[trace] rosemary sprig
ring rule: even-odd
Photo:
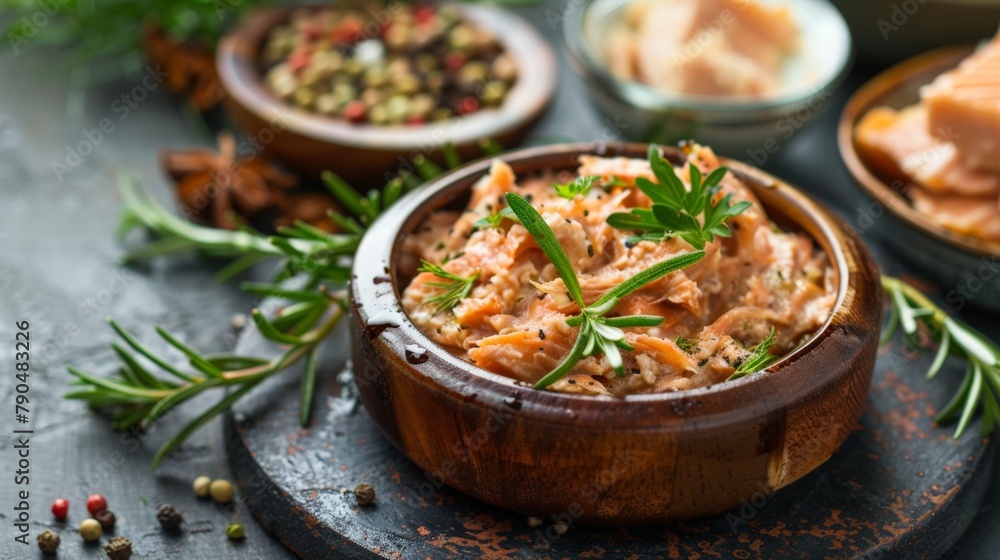
[[[198,429],[265,380],[306,358],[300,394],[300,421],[304,427],[309,420],[315,387],[318,348],[338,323],[348,305],[340,289],[350,277],[351,261],[362,235],[379,214],[412,189],[444,171],[425,157],[414,158],[414,171],[390,180],[383,189],[362,194],[331,173],[324,174],[324,184],[347,214],[331,213],[331,217],[344,231],[330,235],[301,221],[279,231],[279,235],[267,236],[249,229],[228,231],[195,225],[162,208],[133,179],[122,176],[119,184],[125,206],[117,234],[123,238],[130,230],[141,227],[156,235],[156,239],[126,253],[122,261],[132,263],[193,250],[209,256],[234,258],[216,277],[223,282],[260,263],[271,263],[276,271],[272,283],[242,283],[241,288],[254,295],[284,299],[287,303],[271,318],[256,310],[251,315],[261,335],[284,349],[277,358],[202,354],[159,327],[157,333],[187,358],[189,368],[177,367],[164,357],[153,352],[111,319],[110,323],[122,341],[111,345],[123,364],[112,376],[97,376],[70,365],[69,372],[76,377],[73,390],[64,397],[84,401],[93,407],[113,410],[115,428],[144,427],[177,406],[206,391],[219,388],[235,389],[188,423],[160,448],[152,463],[154,467]],[[450,168],[460,163],[456,150],[446,145],[443,152]],[[494,142],[484,142],[483,150],[491,152],[498,147]],[[289,287],[288,280],[297,279],[299,287]],[[155,370],[177,379],[165,378]]]
[[[309,302],[318,312],[306,316],[283,331],[256,309],[252,314],[263,336],[273,342],[287,346],[281,355],[272,359],[227,355],[205,355],[195,351],[161,328],[156,332],[170,345],[184,354],[192,371],[185,371],[169,363],[167,359],[151,351],[113,320],[108,320],[125,345],[112,344],[124,364],[116,376],[97,376],[70,365],[67,370],[78,379],[81,387],[64,395],[65,398],[82,400],[95,407],[117,409],[114,425],[117,429],[127,429],[134,426],[145,427],[177,406],[210,389],[228,387],[239,388],[184,427],[161,447],[153,461],[154,468],[196,429],[225,409],[262,380],[297,363],[302,358],[313,353],[342,318],[344,309],[343,296],[330,294],[323,302]],[[144,365],[143,359],[160,370],[177,378],[179,382],[162,378]],[[307,422],[309,412],[304,388],[302,419]],[[314,376],[314,364],[307,367],[306,376]],[[285,317],[283,309],[276,318]],[[295,337],[289,331],[302,332]]]
[[[435,304],[435,315],[453,309],[460,301],[468,296],[480,275],[479,270],[469,277],[463,277],[448,271],[438,265],[433,264],[425,260],[421,260],[422,266],[417,270],[424,273],[430,273],[444,281],[440,282],[427,282],[426,285],[439,290],[439,294],[424,300],[428,304]]]
[[[735,370],[727,380],[729,381],[757,373],[765,369],[777,361],[780,358],[770,353],[770,348],[775,344],[776,329],[772,326],[768,335],[758,344],[750,349],[751,353]]]
[[[711,201],[719,190],[721,181],[728,170],[724,167],[717,168],[703,179],[700,171],[693,163],[688,166],[691,188],[688,192],[669,162],[661,156],[656,145],[650,145],[648,157],[653,172],[658,180],[658,184],[644,178],[638,178],[635,185],[653,201],[650,208],[634,208],[628,213],[615,213],[608,217],[608,224],[617,229],[642,232],[631,241],[649,240],[657,242],[679,236],[697,249],[702,249],[717,236],[728,237],[732,234],[725,222],[748,209],[752,204],[745,200],[732,205],[730,193],[717,202]]]
[[[569,183],[565,184],[554,184],[553,187],[557,195],[563,198],[571,200],[578,195],[587,195],[594,185],[600,178],[596,176],[588,176],[586,177],[578,177]]]
[[[927,349],[921,338],[921,332],[939,345],[926,377],[932,378],[941,370],[948,356],[953,356],[966,360],[967,368],[962,384],[952,398],[936,416],[935,421],[942,424],[959,419],[954,435],[957,439],[963,434],[977,410],[982,411],[982,436],[990,434],[1000,421],[1000,346],[970,325],[950,317],[938,306],[914,287],[896,278],[881,276],[882,288],[888,296],[892,306],[888,323],[883,331],[882,342],[888,342],[897,328],[901,328],[908,342],[916,349]]]
[[[536,383],[535,388],[545,388],[562,378],[582,359],[594,355],[603,355],[615,372],[620,376],[625,374],[620,350],[633,351],[633,347],[626,342],[623,328],[657,326],[663,322],[663,317],[639,315],[608,317],[622,298],[669,273],[694,264],[704,256],[704,251],[699,251],[679,256],[657,264],[638,273],[606,293],[589,306],[584,301],[579,279],[568,258],[551,229],[535,208],[523,198],[513,193],[506,193],[506,199],[510,208],[553,264],[563,281],[570,296],[580,309],[580,313],[566,319],[567,326],[580,327],[576,339],[569,353],[557,367]]]

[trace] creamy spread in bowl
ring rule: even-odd
[[[504,161],[495,160],[489,173],[476,183],[464,211],[439,210],[405,240],[403,253],[426,261],[459,278],[471,279],[469,291],[449,308],[441,308],[441,277],[431,271],[417,274],[402,293],[402,305],[414,323],[435,343],[480,367],[523,382],[535,383],[560,363],[574,343],[577,328],[567,325],[566,319],[579,312],[562,279],[523,225],[510,220],[483,220],[505,208],[505,194],[511,191],[530,201],[550,227],[578,274],[585,301],[588,305],[633,275],[655,264],[694,250],[690,244],[676,236],[665,241],[640,240],[607,224],[608,215],[650,206],[650,199],[635,185],[638,178],[656,181],[648,161],[636,159],[581,156],[577,172],[517,178]],[[834,275],[825,253],[805,234],[780,230],[770,219],[751,191],[729,172],[723,179],[716,200],[730,193],[733,201],[749,201],[752,206],[728,222],[732,237],[719,237],[705,246],[706,256],[693,266],[669,274],[623,298],[614,312],[621,315],[653,315],[665,319],[658,327],[624,329],[627,343],[635,350],[623,353],[626,374],[619,377],[601,355],[583,359],[564,377],[549,388],[562,392],[617,396],[674,391],[712,385],[727,380],[751,354],[751,349],[775,330],[773,352],[783,355],[807,339],[827,321],[837,297]],[[576,177],[595,177],[595,187],[570,199],[558,195],[552,184],[569,182]],[[721,164],[709,148],[693,146],[687,159],[706,176]],[[677,167],[677,175],[686,181],[689,174]]]

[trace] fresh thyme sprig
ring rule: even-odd
[[[772,326],[768,335],[758,344],[750,349],[751,354],[739,365],[727,380],[729,381],[757,373],[765,369],[777,361],[779,357],[774,355],[769,352],[770,348],[775,344],[776,329]]]
[[[693,163],[688,166],[691,189],[687,191],[670,163],[661,156],[656,145],[650,145],[648,157],[653,172],[658,180],[658,184],[644,178],[637,178],[635,185],[652,200],[651,208],[634,208],[628,213],[615,213],[608,217],[607,222],[616,229],[643,232],[631,241],[647,240],[659,241],[679,236],[697,249],[702,249],[717,236],[729,237],[731,232],[725,222],[748,209],[752,204],[745,200],[732,205],[730,193],[717,202],[711,201],[719,190],[721,181],[728,169],[720,166],[703,179],[701,173]]]
[[[921,332],[939,344],[935,356],[926,376],[932,379],[941,369],[949,355],[966,360],[967,368],[962,384],[952,398],[939,412],[935,419],[940,425],[959,419],[954,435],[956,439],[966,430],[977,409],[982,411],[982,435],[987,436],[1000,422],[1000,345],[992,341],[981,332],[965,323],[948,316],[942,309],[914,287],[896,278],[882,276],[881,284],[891,303],[890,317],[882,335],[881,343],[888,343],[897,328],[901,328],[908,342],[918,349],[927,348],[921,339]]]
[[[620,350],[633,351],[633,347],[626,342],[623,328],[656,326],[664,322],[662,317],[640,315],[608,317],[622,298],[669,273],[694,264],[704,256],[704,251],[699,251],[682,255],[657,264],[638,273],[606,293],[589,306],[584,301],[580,283],[568,257],[545,220],[531,204],[517,194],[507,192],[506,199],[510,208],[552,263],[562,279],[570,296],[581,310],[580,314],[569,317],[566,321],[567,325],[579,328],[577,337],[569,353],[557,367],[536,383],[535,388],[545,388],[565,376],[581,359],[595,355],[604,355],[610,366],[620,376],[625,374]]]
[[[578,195],[587,195],[594,185],[600,178],[596,176],[587,176],[585,177],[578,177],[569,183],[565,184],[554,184],[553,187],[557,195],[563,198],[571,200]]]
[[[432,274],[443,280],[442,282],[427,282],[426,285],[439,290],[439,294],[424,300],[429,304],[435,304],[435,315],[453,309],[460,301],[468,296],[480,275],[479,270],[469,277],[463,277],[448,271],[440,266],[421,260],[422,265],[417,271]]]

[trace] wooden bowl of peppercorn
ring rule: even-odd
[[[491,140],[509,148],[521,143],[555,94],[557,71],[551,45],[523,19],[501,8],[477,5],[441,6],[373,2],[368,10],[336,17],[336,7],[269,7],[256,10],[220,41],[217,53],[218,74],[227,94],[226,109],[248,138],[253,150],[262,150],[311,178],[329,170],[362,187],[378,186],[399,172],[412,171],[424,157],[444,164],[446,145],[451,145],[463,160],[482,156],[482,142]],[[291,52],[274,67],[283,45]]]
[[[780,228],[806,233],[827,256],[835,275],[836,301],[825,325],[800,346],[759,374],[698,389],[615,398],[551,392],[481,369],[434,343],[403,311],[400,294],[413,275],[403,251],[404,240],[438,210],[462,208],[474,183],[489,172],[491,161],[477,161],[448,174],[399,201],[370,228],[360,245],[350,288],[353,367],[362,402],[385,436],[405,455],[434,478],[484,502],[529,516],[569,515],[574,522],[610,525],[668,523],[737,509],[745,499],[785,487],[825,462],[854,429],[865,405],[876,356],[882,304],[878,267],[855,233],[805,195],[780,180],[747,165],[723,158],[721,162],[748,186]],[[519,178],[549,171],[575,170],[581,155],[644,158],[648,148],[642,144],[565,144],[517,151],[501,156]],[[664,155],[678,165],[685,160],[684,151],[664,147]]]

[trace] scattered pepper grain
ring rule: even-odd
[[[79,533],[83,539],[89,542],[97,541],[101,536],[103,532],[101,525],[96,519],[89,518],[82,521],[79,527]]]
[[[198,476],[193,482],[192,487],[195,495],[201,498],[209,497],[209,489],[212,481],[210,477],[206,476]]]
[[[128,560],[133,556],[132,544],[128,539],[120,536],[117,536],[110,539],[109,543],[104,548],[105,552],[110,560]]]
[[[163,528],[170,530],[174,530],[178,528],[183,521],[183,517],[180,511],[171,504],[162,504],[157,511],[157,519]]]
[[[223,504],[227,504],[232,501],[234,493],[233,485],[227,480],[223,479],[218,479],[213,481],[212,481],[209,487],[209,493],[212,499],[218,503]]]
[[[38,535],[37,541],[39,549],[46,554],[54,554],[60,545],[60,537],[51,531],[47,530]]]
[[[364,506],[369,505],[375,501],[376,496],[374,488],[370,484],[362,483],[355,487],[354,494],[358,505]]]
[[[228,525],[226,529],[226,533],[227,537],[231,540],[240,540],[245,538],[245,530],[242,524],[237,523],[233,523]]]
[[[94,518],[99,522],[104,530],[110,530],[115,526],[116,520],[115,514],[109,510],[105,509],[94,514]]]

